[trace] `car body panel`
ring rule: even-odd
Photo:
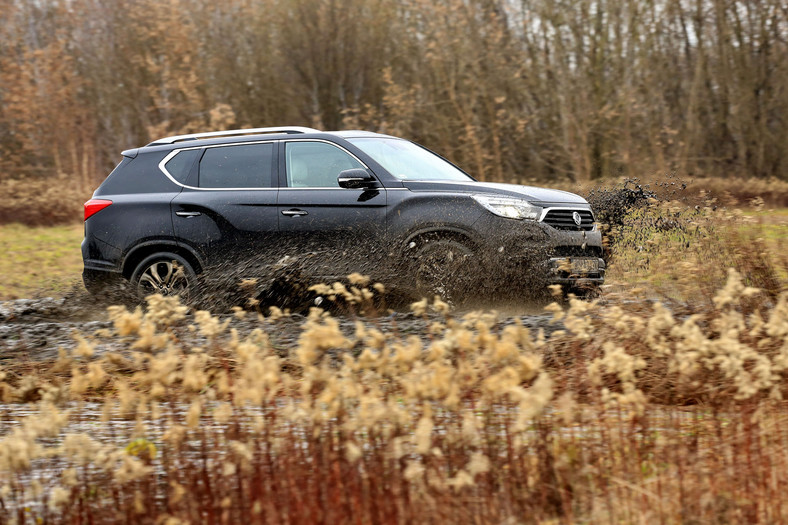
[[[279,175],[278,216],[280,245],[290,253],[314,252],[319,255],[313,262],[313,272],[334,278],[346,275],[352,271],[356,257],[343,257],[347,252],[362,246],[368,257],[367,264],[372,265],[383,258],[383,247],[386,235],[387,190],[365,162],[341,144],[321,139],[295,139],[280,142],[278,171]],[[343,188],[338,186],[338,178],[342,169],[363,169],[374,177],[367,188]],[[305,186],[293,186],[291,161],[298,162]],[[319,172],[310,171],[317,168]]]
[[[403,181],[404,186],[414,192],[424,191],[481,194],[491,194],[507,196],[524,199],[534,204],[541,205],[555,204],[576,206],[587,209],[591,208],[582,197],[565,191],[502,183],[470,182],[436,181]]]
[[[140,244],[158,241],[170,241],[174,243],[176,239],[170,212],[170,201],[180,192],[180,187],[176,191],[147,194],[124,194],[107,196],[113,203],[85,221],[85,239],[83,243],[83,255],[86,265],[95,269],[109,269],[119,273],[122,269],[122,262],[127,254]]]
[[[216,259],[218,263],[221,256],[234,257],[230,252],[242,252],[251,254],[263,251],[272,244],[276,242],[278,230],[277,201],[277,188],[222,191],[206,191],[185,189],[174,198],[171,205],[175,236],[180,244],[189,246],[207,260]]]
[[[389,205],[387,215],[387,226],[390,245],[395,251],[401,249],[417,235],[439,231],[450,231],[466,236],[476,245],[480,240],[473,226],[484,210],[475,204],[469,196],[439,191],[429,191],[415,192],[405,189],[401,191],[389,191]]]

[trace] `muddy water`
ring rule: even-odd
[[[69,350],[76,346],[74,335],[78,333],[87,336],[93,335],[98,330],[111,328],[112,324],[108,319],[106,309],[108,305],[97,302],[83,291],[61,298],[28,299],[0,302],[0,365],[11,360],[28,360],[37,361],[57,358],[59,349]],[[275,321],[267,318],[259,318],[255,312],[249,312],[245,319],[236,319],[230,314],[221,314],[223,318],[233,317],[231,324],[242,336],[258,328],[268,333],[274,347],[285,353],[296,346],[306,318],[303,314],[295,313]],[[498,302],[484,300],[456,311],[453,315],[460,316],[477,307],[485,309],[499,308],[498,327],[518,322],[534,330],[543,329],[548,334],[561,327],[550,322],[552,317],[543,313],[544,304],[530,303],[522,301]],[[407,311],[386,310],[375,315],[361,318],[368,326],[399,336],[417,335],[426,339],[429,324],[443,318],[436,315],[417,316]],[[331,313],[339,320],[341,330],[348,336],[354,334],[359,317],[347,310],[340,309]],[[96,351],[101,352],[123,350],[125,343],[102,337]],[[199,334],[183,330],[184,344],[201,345],[204,341]],[[186,322],[191,323],[191,314]]]
[[[56,357],[59,347],[69,348],[74,346],[73,334],[77,332],[84,333],[92,333],[102,328],[108,328],[112,325],[107,319],[106,312],[102,309],[82,309],[76,310],[69,305],[67,297],[58,298],[25,299],[0,302],[0,364],[10,359],[47,359]]]

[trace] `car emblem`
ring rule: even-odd
[[[582,219],[581,215],[577,212],[573,212],[572,217],[576,225],[579,226],[581,225]]]

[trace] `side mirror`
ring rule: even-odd
[[[366,170],[361,168],[347,169],[339,173],[337,180],[340,187],[349,189],[374,187],[378,181]]]

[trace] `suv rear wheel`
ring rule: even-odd
[[[184,299],[188,298],[196,280],[196,273],[188,262],[182,257],[174,253],[164,252],[150,255],[137,265],[133,273],[130,281],[139,298],[143,298],[151,294],[174,295],[181,295]]]

